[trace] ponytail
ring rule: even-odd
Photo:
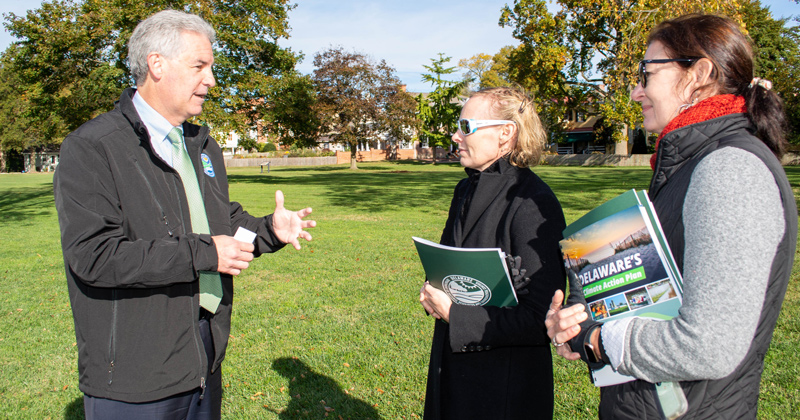
[[[756,136],[768,146],[780,160],[787,148],[787,143],[785,135],[788,129],[788,124],[784,113],[782,101],[778,95],[771,90],[771,82],[758,78],[754,78],[749,85],[745,85],[738,94],[745,98],[748,117],[756,129]]]

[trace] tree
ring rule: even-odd
[[[144,3],[98,0],[54,0],[43,2],[41,8],[29,11],[26,16],[6,15],[5,27],[19,39],[6,54],[8,70],[20,75],[20,89],[28,100],[27,124],[39,127],[43,138],[56,146],[70,132],[89,119],[112,108],[122,88],[132,84],[127,65],[127,42],[137,23],[157,11],[169,8],[196,14],[204,18],[216,29],[215,58],[215,75],[218,85],[211,89],[202,115],[195,118],[196,122],[209,125],[216,137],[223,137],[233,130],[244,137],[259,119],[279,119],[279,109],[264,100],[285,86],[280,82],[284,75],[293,75],[293,68],[299,57],[289,50],[278,46],[277,39],[288,36],[288,11],[295,7],[286,0],[253,0],[238,3],[225,0],[155,0]]]
[[[320,132],[320,123],[318,115],[313,111],[316,105],[317,95],[312,77],[293,72],[276,80],[277,84],[267,97],[268,112],[271,116],[269,120],[270,124],[266,129],[276,134],[281,144],[286,145],[296,145],[300,147],[310,147],[315,146]]]
[[[254,150],[256,150],[258,145],[255,139],[248,137],[243,137],[238,140],[238,147],[242,148],[245,154],[247,154]]]
[[[547,0],[515,0],[513,7],[506,6],[501,13],[500,25],[514,27],[514,37],[522,43],[511,55],[509,62],[511,79],[532,91],[536,96],[541,112],[551,131],[558,132],[563,127],[559,124],[569,101],[575,98],[592,105],[603,120],[606,129],[613,129],[613,139],[618,142],[627,141],[629,129],[641,120],[641,110],[639,104],[631,100],[630,94],[637,81],[636,72],[638,62],[644,54],[647,35],[658,22],[692,12],[709,12],[722,13],[739,20],[739,0],[678,0],[667,2],[656,0],[621,2],[614,0],[558,0],[559,11],[552,13],[547,9]]]
[[[22,85],[19,74],[11,70],[10,64],[17,50],[12,46],[0,59],[0,148],[4,152],[18,152],[43,146],[43,138],[40,125],[31,125],[27,117],[30,111],[30,100],[25,91],[21,89]]]
[[[742,6],[742,15],[744,25],[754,44],[754,52],[756,64],[755,75],[773,81],[773,88],[784,101],[784,107],[790,127],[786,137],[791,143],[800,144],[800,26],[787,27],[787,19],[773,19],[769,9],[761,5],[758,0],[748,0]]]
[[[456,100],[466,84],[465,81],[456,82],[443,79],[442,76],[455,73],[456,67],[443,67],[450,61],[451,57],[445,57],[443,53],[439,53],[439,59],[431,59],[432,64],[423,66],[431,73],[423,73],[423,81],[431,83],[435,90],[425,97],[421,94],[417,97],[420,121],[421,119],[420,141],[426,142],[431,149],[434,165],[436,161],[436,147],[448,147],[451,143],[451,136],[457,129],[457,122],[462,107]]]
[[[317,94],[316,110],[324,134],[336,142],[348,145],[351,152],[351,169],[357,169],[357,151],[360,144],[392,129],[391,121],[396,117],[400,119],[407,118],[405,114],[398,116],[397,109],[403,110],[404,95],[408,95],[401,87],[401,82],[395,74],[395,70],[384,61],[376,63],[366,55],[356,52],[347,52],[341,47],[336,47],[315,54],[313,80],[316,86]]]
[[[5,54],[7,72],[17,74],[18,89],[24,96],[28,107],[27,112],[19,117],[26,122],[41,129],[37,143],[57,147],[65,136],[84,122],[103,111],[111,109],[122,85],[124,71],[111,60],[112,43],[109,36],[101,33],[108,19],[98,12],[95,4],[87,4],[85,9],[80,5],[67,1],[43,2],[41,9],[28,11],[27,17],[18,17],[12,13],[7,16],[5,25],[9,31],[22,40],[9,47]],[[4,96],[4,102],[10,99]]]
[[[459,60],[459,68],[463,69],[464,77],[464,81],[468,83],[470,91],[476,91],[487,88],[496,87],[508,86],[513,84],[509,77],[509,56],[514,51],[514,47],[510,46],[505,46],[497,53],[492,56],[482,53],[476,55],[468,59],[463,59]]]
[[[512,85],[509,75],[509,57],[515,48],[512,46],[503,46],[501,50],[492,57],[492,65],[489,71],[484,74],[481,80],[481,84],[482,88],[499,87]]]
[[[483,83],[484,75],[491,70],[493,63],[493,57],[485,53],[479,53],[468,59],[460,59],[457,66],[463,70],[464,80],[466,82],[467,88],[471,91],[477,91],[483,88]]]
[[[396,92],[391,92],[387,106],[388,114],[392,117],[387,119],[386,124],[386,130],[389,137],[393,141],[392,148],[393,152],[391,157],[396,158],[395,152],[400,143],[410,143],[413,138],[413,134],[419,130],[420,125],[420,121],[417,114],[417,103],[414,97],[403,89],[400,89]]]

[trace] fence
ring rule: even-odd
[[[337,158],[333,156],[327,157],[293,157],[271,158],[225,158],[225,167],[240,167],[265,166],[269,167],[288,166],[312,166],[333,165],[337,165]]]
[[[382,150],[375,149],[367,151],[358,151],[356,155],[357,162],[369,162],[391,160],[399,160],[416,159],[417,157],[416,149],[406,149]],[[337,151],[336,154],[337,164],[350,163],[351,157],[351,151]]]
[[[650,154],[619,155],[603,154],[558,154],[556,155],[550,154],[544,156],[541,164],[555,166],[650,166]]]

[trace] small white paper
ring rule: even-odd
[[[253,243],[256,237],[256,233],[242,227],[239,227],[234,235],[234,239],[243,242]]]

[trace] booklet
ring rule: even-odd
[[[414,241],[427,278],[431,285],[445,292],[454,303],[472,306],[515,306],[518,302],[505,259],[506,255],[500,248],[462,248],[446,246],[413,236]]]
[[[563,231],[564,239],[559,242],[567,274],[580,285],[592,318],[601,322],[635,316],[667,320],[677,316],[682,302],[682,280],[663,234],[660,224],[645,191],[630,190],[594,209],[570,225]],[[636,379],[613,371],[609,365],[591,372],[592,380],[595,386],[607,386],[631,381]]]

